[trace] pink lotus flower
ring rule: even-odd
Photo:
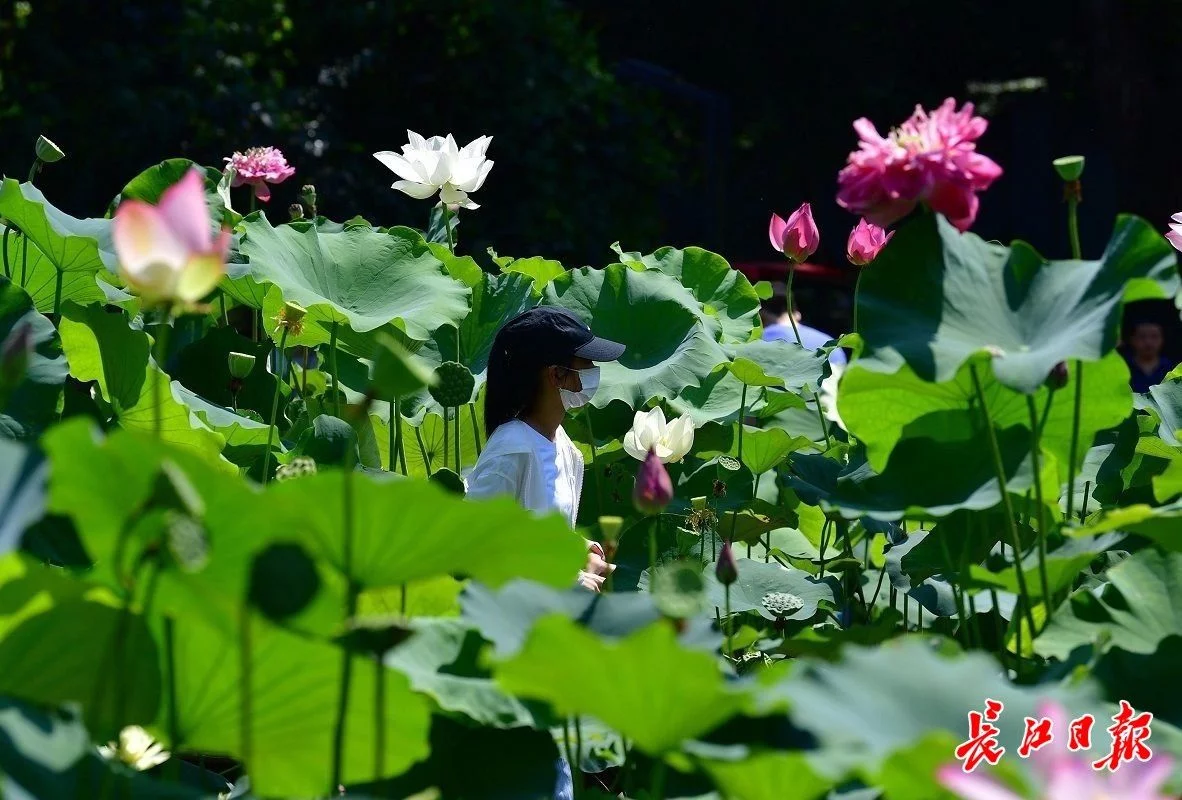
[[[1107,797],[1123,800],[1169,800],[1162,787],[1172,774],[1173,762],[1169,756],[1157,755],[1147,762],[1127,761],[1117,771],[1095,770],[1086,751],[1070,752],[1067,742],[1069,720],[1065,710],[1055,702],[1044,702],[1038,712],[1039,716],[1052,719],[1053,740],[1030,755],[1029,760],[1037,779],[1036,796],[1042,800],[1102,800]],[[964,800],[1025,800],[1022,796],[980,771],[965,773],[960,764],[941,767],[937,774],[938,782]]]
[[[670,476],[654,449],[650,449],[637,475],[633,496],[634,506],[642,513],[647,515],[660,514],[673,498],[673,488]]]
[[[863,218],[851,231],[847,244],[847,259],[856,266],[863,266],[872,262],[878,255],[881,250],[893,236],[895,232],[888,232]]]
[[[813,219],[810,204],[806,202],[790,215],[786,221],[773,212],[769,226],[769,238],[774,249],[784,253],[792,262],[801,263],[815,252],[819,244],[819,231]]]
[[[880,226],[890,225],[909,213],[921,200],[963,232],[972,225],[978,210],[977,192],[987,189],[1002,173],[1002,169],[990,159],[976,152],[976,142],[989,126],[985,118],[973,116],[973,105],[966,102],[958,112],[954,98],[948,98],[941,106],[929,114],[918,105],[910,118],[884,138],[867,118],[859,118],[853,125],[860,138],[859,149],[850,154],[846,165],[839,174],[838,204]]]
[[[1173,221],[1170,225],[1170,231],[1165,234],[1165,238],[1169,241],[1174,248],[1182,251],[1182,212],[1174,214],[1171,218]]]
[[[231,233],[224,229],[217,238],[213,238],[205,197],[205,182],[201,171],[192,168],[177,183],[165,190],[156,206],[137,200],[123,201],[116,211],[113,224],[113,239],[119,263],[119,273],[130,288],[142,297],[148,306],[179,304],[192,305],[212,290],[225,272],[225,260]]]
[[[245,184],[252,186],[256,197],[263,202],[268,202],[271,197],[269,184],[278,184],[295,174],[295,169],[289,166],[281,151],[273,147],[257,147],[248,149],[245,153],[236,152],[225,160],[235,171],[231,186],[238,187]]]

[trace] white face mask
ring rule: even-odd
[[[582,389],[577,392],[559,388],[560,396],[565,410],[571,410],[584,406],[592,399],[598,387],[600,379],[600,367],[596,366],[591,368],[580,370],[571,370],[579,375]]]

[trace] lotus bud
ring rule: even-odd
[[[1052,390],[1062,389],[1067,384],[1069,377],[1069,372],[1066,362],[1060,361],[1050,371],[1045,381],[1045,385]]]
[[[634,487],[633,500],[636,509],[646,515],[660,514],[673,498],[673,487],[669,474],[654,450],[650,450],[639,470]]]
[[[307,210],[309,216],[313,218],[317,217],[317,194],[315,186],[311,184],[306,184],[301,189],[299,197],[300,200]]]
[[[297,221],[304,218],[304,211],[303,206],[299,203],[294,203],[289,206],[289,213],[292,221]]]
[[[801,263],[811,256],[818,248],[820,235],[812,215],[810,203],[804,203],[785,220],[773,213],[769,225],[769,238],[773,248],[781,252],[794,263]]]
[[[65,154],[56,144],[43,135],[39,135],[35,144],[35,151],[36,159],[43,163],[54,163],[64,158]]]
[[[737,562],[735,558],[729,541],[724,540],[723,545],[719,553],[716,565],[716,577],[719,583],[725,586],[728,586],[736,582],[738,578],[738,571]]]
[[[1052,163],[1056,171],[1062,180],[1066,182],[1078,181],[1081,177],[1085,164],[1085,157],[1076,155],[1074,156],[1067,156],[1054,159]]]
[[[32,327],[29,322],[20,323],[10,334],[0,347],[0,386],[14,386],[24,378],[33,348],[32,339]]]
[[[254,367],[256,360],[256,355],[237,352],[230,352],[227,357],[229,371],[232,377],[239,380],[244,379],[249,376]]]

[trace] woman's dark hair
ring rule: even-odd
[[[504,342],[494,341],[487,364],[484,413],[485,435],[490,437],[497,427],[529,411],[538,393],[544,365],[539,363],[527,353],[514,352],[504,348]],[[558,366],[569,366],[570,359],[564,359],[565,363]]]

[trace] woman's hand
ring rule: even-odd
[[[590,542],[588,546],[588,559],[584,570],[579,573],[579,584],[592,591],[599,592],[606,576],[615,570],[615,565],[607,562],[603,556],[603,551],[598,543]]]

